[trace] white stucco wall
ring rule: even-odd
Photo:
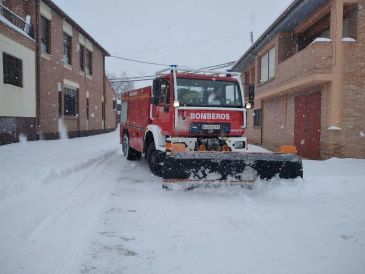
[[[0,116],[30,117],[36,117],[36,97],[35,57],[35,52],[10,39],[0,33]],[[23,63],[23,88],[18,87],[6,84],[4,84],[3,69],[3,52],[21,59]]]

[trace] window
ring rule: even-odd
[[[89,105],[89,98],[87,98],[86,101],[86,115],[88,121],[89,119],[89,108],[90,110]]]
[[[126,123],[128,118],[128,101],[122,101],[121,104],[121,123]]]
[[[343,26],[343,38],[351,38],[356,40],[357,38],[357,5],[351,5],[347,6],[344,6]]]
[[[85,52],[85,58],[86,56],[85,62],[86,60],[85,65],[85,70],[87,74],[92,75],[92,52],[90,50],[86,49]]]
[[[177,78],[177,87],[178,99],[181,105],[185,106],[206,107],[242,107],[242,102],[240,89],[238,83],[234,81],[221,81],[205,80],[191,79]]]
[[[261,83],[266,81],[274,77],[275,75],[275,64],[276,56],[275,47],[274,47],[261,57]]]
[[[8,84],[20,87],[23,87],[23,77],[22,60],[10,55],[3,53],[3,66],[4,84]]]
[[[103,100],[102,105],[102,120],[105,120],[105,103]]]
[[[262,110],[260,109],[256,109],[255,111],[254,109],[253,122],[253,126],[261,126],[261,124]]]
[[[79,102],[78,97],[78,89],[76,89],[65,87],[63,96],[64,96],[63,100],[64,104],[64,116],[78,116],[78,106]]]
[[[80,62],[80,69],[81,71],[85,71],[85,50],[84,46],[80,44],[79,60]]]
[[[297,37],[297,51],[301,51],[302,50],[312,43],[316,38],[330,38],[330,17],[331,19],[330,13],[326,14],[326,15],[316,22],[313,25],[303,32],[298,34]]]
[[[41,36],[40,39],[41,52],[45,53],[50,54],[50,21],[47,19],[43,17],[41,17],[40,36]]]
[[[66,64],[71,65],[72,51],[72,37],[64,33],[63,48],[64,46],[63,60],[65,65]]]
[[[160,88],[161,92],[159,105],[161,105],[165,106],[169,104],[169,99],[170,85],[168,81],[167,80],[163,80],[161,83]]]
[[[63,92],[59,91],[58,96],[58,116],[61,117],[63,116],[62,109],[63,105],[62,103],[63,99],[62,97],[62,93]]]

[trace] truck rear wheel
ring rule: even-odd
[[[163,152],[156,150],[154,142],[150,142],[148,145],[147,150],[147,159],[149,166],[150,169],[152,173],[153,174],[157,176],[162,177],[163,175],[162,168],[161,164],[163,163],[165,155]]]
[[[134,149],[129,146],[129,137],[126,131],[123,136],[123,142],[122,146],[123,156],[128,160],[140,160],[142,153],[141,153]]]

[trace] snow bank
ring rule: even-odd
[[[36,189],[50,180],[60,177],[65,176],[89,166],[101,159],[108,157],[117,151],[119,147],[119,141],[117,133],[113,132],[108,134],[67,140],[40,141],[34,142],[24,142],[4,146],[0,146],[0,200],[8,198],[14,195],[18,195],[32,189]]]

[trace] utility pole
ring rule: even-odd
[[[249,32],[250,36],[250,41],[252,45],[253,43],[253,31],[251,31]]]

